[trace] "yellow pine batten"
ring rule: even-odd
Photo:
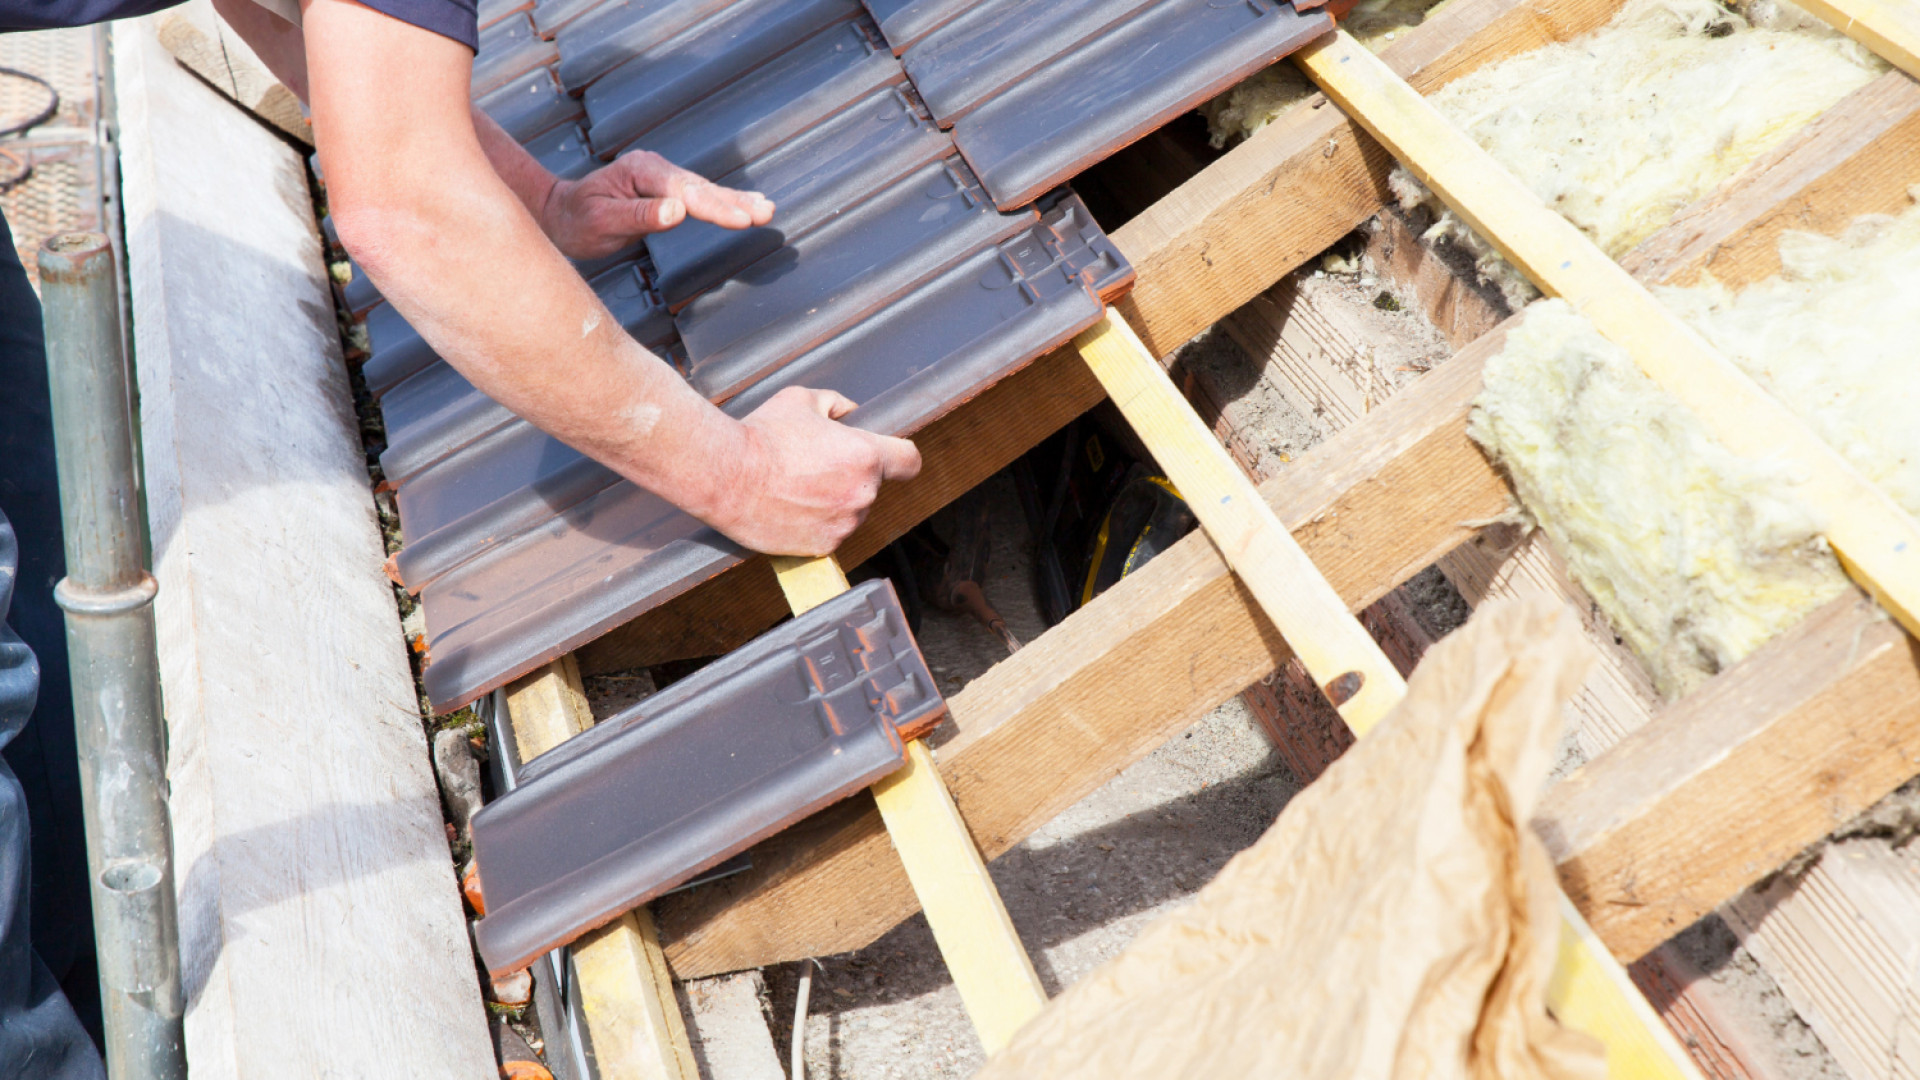
[[[873,796],[967,1012],[988,1055],[994,1053],[1046,1005],[1047,997],[981,857],[923,739],[907,744],[907,765],[871,787]],[[850,585],[833,557],[812,558],[776,557],[772,561],[778,581],[796,616],[847,590]]]
[[[1405,681],[1242,472],[1119,313],[1109,310],[1104,320],[1075,338],[1075,345],[1108,394],[1192,508],[1209,537],[1355,733],[1365,734],[1405,696]]]
[[[1920,78],[1920,9],[1910,0],[1795,0],[1801,7],[1862,44],[1888,62],[1913,77]]]

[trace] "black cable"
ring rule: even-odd
[[[0,75],[12,76],[29,80],[42,86],[49,92],[49,102],[41,112],[24,122],[0,130],[0,138],[22,133],[51,119],[57,112],[60,100],[58,92],[48,80],[32,73],[0,65]]]
[[[0,138],[21,134],[51,119],[57,113],[60,102],[59,93],[48,80],[32,73],[0,65],[0,75],[17,77],[37,83],[44,87],[49,95],[49,101],[42,111],[25,121],[0,130]],[[31,177],[33,172],[31,164],[21,162],[16,155],[0,151],[4,156],[20,165],[18,174],[0,181],[0,194],[10,191]]]

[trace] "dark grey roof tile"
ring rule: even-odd
[[[567,49],[569,33],[562,33],[562,80],[571,90],[585,85],[584,101],[591,121],[597,126],[617,111],[624,115],[622,130],[628,138],[645,133],[831,25],[857,17],[861,10],[857,0],[737,0],[668,39],[645,38],[644,47],[615,67],[595,72],[587,85]]]
[[[868,317],[895,297],[969,253],[1007,237],[1038,220],[1034,212],[998,213],[957,158],[927,164],[826,224],[760,260],[711,291],[696,298],[674,317],[689,358],[691,383],[714,401],[731,397],[797,355]]]
[[[488,914],[475,926],[475,939],[488,969],[504,975],[738,852],[767,835],[877,781],[906,761],[902,731],[929,728],[946,709],[890,584],[883,579],[862,584],[776,629],[527,764],[516,787],[473,818],[475,857]],[[582,829],[585,819],[605,827]]]
[[[535,31],[530,16],[517,12],[479,34],[479,50],[474,60],[471,78],[471,93],[476,99],[536,68],[550,65],[559,61],[559,53],[553,43],[540,37]]]
[[[901,66],[862,18],[833,24],[643,133],[633,121],[656,115],[650,99],[636,99],[618,108],[604,104],[594,112],[589,134],[595,152],[604,159],[630,146],[652,150],[687,169],[711,177],[735,170],[837,113],[870,91],[905,80]]]
[[[1061,55],[1073,51],[1114,24],[1127,19],[1158,0],[988,0],[973,7],[912,46],[901,59],[932,115],[945,127],[989,97]]]
[[[670,307],[681,307],[695,295],[739,271],[784,244],[852,208],[874,192],[924,164],[954,152],[951,142],[923,113],[907,87],[890,87],[869,95],[765,155],[732,172],[712,179],[731,188],[761,192],[774,202],[777,214],[768,226],[735,231],[695,220],[646,238],[661,295]]]
[[[524,143],[563,124],[578,123],[586,114],[579,102],[562,91],[551,67],[541,67],[528,72],[476,99],[476,104],[516,141]]]
[[[1332,19],[1323,13],[1297,14],[1289,3],[1266,0],[1161,0],[1037,68],[969,112],[953,126],[954,140],[997,203],[1006,208],[1024,203],[1332,28]]]
[[[982,0],[865,0],[866,6],[896,54],[901,54],[918,41],[979,4]]]

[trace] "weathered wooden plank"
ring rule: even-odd
[[[166,711],[189,1065],[197,1078],[409,1075],[470,1078],[495,1072],[479,988],[394,599],[380,569],[383,553],[302,162],[291,148],[172,60],[148,19],[113,26],[131,292]]]
[[[1558,865],[1566,888],[1619,958],[1634,960],[1821,839],[1920,770],[1920,657],[1912,640],[1856,593],[1833,603],[1676,704],[1549,791],[1536,813],[1536,823]]]
[[[311,128],[297,96],[270,73],[248,45],[218,15],[209,0],[193,0],[161,18],[158,39],[177,60],[244,109],[310,147],[313,141]]]

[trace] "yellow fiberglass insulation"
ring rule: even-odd
[[[1656,686],[1669,697],[1679,697],[1844,590],[1847,581],[1820,535],[1823,523],[1790,493],[1793,477],[1786,465],[1738,457],[1721,445],[1695,416],[1639,371],[1625,350],[1607,340],[1562,300],[1537,301],[1485,369],[1485,389],[1475,405],[1468,432],[1505,467],[1522,502],[1624,640],[1647,664]]]
[[[1754,0],[1742,14],[1711,0],[1630,0],[1606,27],[1573,41],[1551,45],[1465,75],[1430,95],[1429,101],[1551,206],[1578,226],[1609,254],[1618,257],[1669,222],[1678,210],[1703,196],[1851,92],[1887,69],[1865,49],[1780,0]],[[1516,308],[1538,293],[1448,213],[1428,235],[1452,235],[1475,255],[1482,275],[1498,284]],[[1409,174],[1397,169],[1393,185],[1404,206],[1432,198]]]
[[[1920,206],[1895,217],[1874,215],[1856,219],[1839,238],[1789,232],[1780,240],[1781,275],[1735,293],[1709,280],[1697,288],[1657,290],[1659,297],[1721,352],[1802,418],[1810,428],[1911,514],[1920,515],[1920,363],[1914,352],[1920,337]]]
[[[1266,67],[1202,106],[1201,111],[1208,121],[1210,141],[1217,148],[1255,133],[1316,92],[1314,85],[1292,63],[1283,62]],[[1367,47],[1377,52],[1394,42],[1405,30],[1418,25],[1446,0],[1360,0],[1340,25]]]

